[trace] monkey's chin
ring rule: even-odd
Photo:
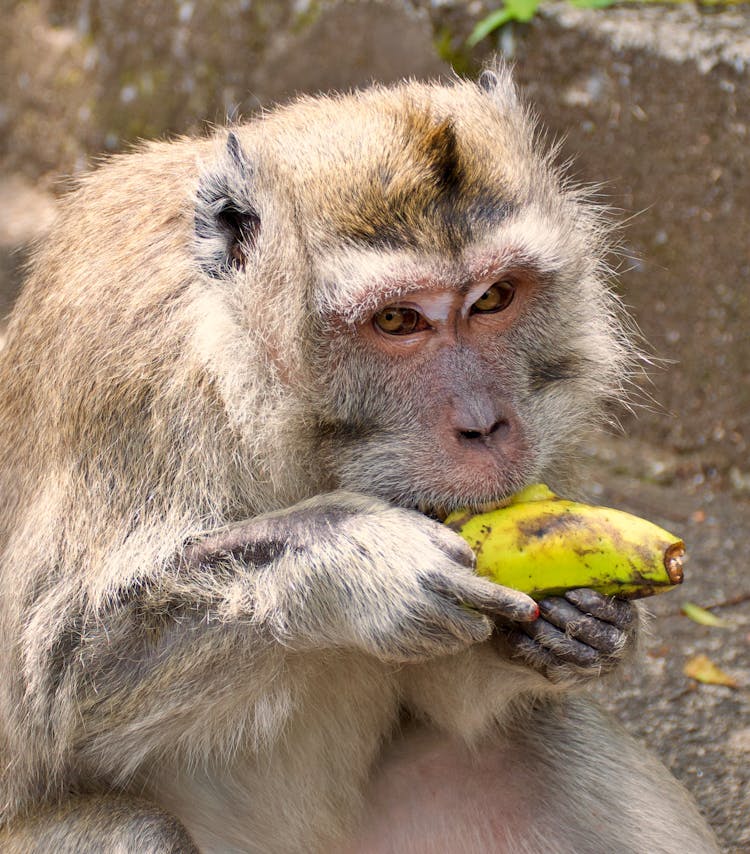
[[[465,495],[451,495],[437,500],[425,498],[416,502],[416,510],[437,521],[442,522],[454,511],[467,509],[474,513],[484,513],[508,505],[514,495],[536,480],[532,477],[517,479],[502,488]]]

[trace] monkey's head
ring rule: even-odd
[[[303,100],[230,134],[224,154],[203,173],[196,216],[198,257],[214,288],[224,289],[249,338],[259,342],[268,371],[266,384],[303,403],[297,423],[312,448],[319,485],[363,491],[404,505],[433,509],[495,501],[533,481],[563,477],[571,454],[607,398],[620,391],[629,349],[615,301],[605,284],[606,229],[600,212],[566,182],[542,144],[504,69],[485,73],[478,84],[458,82],[445,86],[412,83],[330,99]],[[280,428],[276,446],[290,466],[298,448],[285,444]]]

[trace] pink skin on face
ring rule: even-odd
[[[465,293],[454,290],[447,290],[425,289],[411,293],[402,304],[399,300],[397,304],[413,308],[423,315],[430,324],[436,328],[447,325],[452,318],[463,319],[467,317],[472,306],[495,281],[491,279],[475,283]]]
[[[380,353],[389,362],[394,384],[410,400],[420,400],[411,429],[421,438],[408,459],[409,477],[425,495],[444,496],[436,501],[490,501],[506,494],[522,481],[533,462],[529,444],[513,395],[513,380],[503,355],[505,333],[517,323],[538,283],[529,269],[497,270],[488,265],[472,280],[452,283],[439,276],[433,287],[425,275],[416,283],[405,282],[400,294],[396,288],[359,325],[359,334],[368,347]]]
[[[524,282],[507,281],[514,289],[513,298],[506,308],[496,311],[477,311],[475,307],[477,302],[493,285],[505,283],[506,279],[491,277],[475,281],[467,288],[458,289],[436,287],[416,290],[406,293],[403,298],[396,298],[383,305],[361,329],[366,336],[375,333],[376,345],[396,354],[418,351],[423,346],[455,343],[458,338],[481,345],[481,337],[489,333],[494,334],[508,327],[517,316],[526,296]],[[388,309],[412,310],[420,315],[420,321],[414,332],[403,334],[391,334],[378,324],[378,317]]]

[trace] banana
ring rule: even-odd
[[[524,592],[538,600],[586,586],[602,593],[630,599],[641,598],[670,589],[683,581],[682,563],[686,548],[681,540],[651,522],[618,510],[578,503],[560,498],[542,484],[536,484],[515,495],[505,506],[477,515],[464,510],[452,513],[444,522],[468,541],[477,556],[476,572],[498,583]]]

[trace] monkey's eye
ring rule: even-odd
[[[390,335],[407,335],[428,328],[428,324],[420,313],[413,309],[406,307],[389,306],[376,313],[373,319],[374,324],[383,332]]]
[[[515,295],[515,286],[509,281],[504,280],[496,283],[487,289],[471,307],[471,313],[489,313],[502,311],[510,305]]]

